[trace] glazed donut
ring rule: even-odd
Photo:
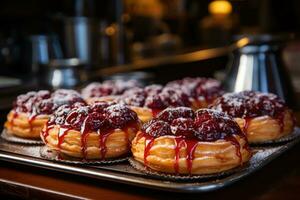
[[[130,144],[136,133],[139,129],[140,123],[135,112],[123,105],[105,102],[97,102],[92,105],[84,106],[68,105],[60,107],[49,120],[41,133],[41,137],[46,145],[51,149],[59,150],[59,152],[72,157],[87,159],[101,159],[114,158],[126,155],[130,150]]]
[[[107,102],[113,101],[120,95],[124,93],[128,89],[140,86],[140,85],[137,81],[133,80],[126,81],[120,80],[107,80],[102,83],[96,82],[91,83],[84,88],[82,90],[82,95],[84,99],[85,99],[87,103],[91,104],[98,101],[109,101]]]
[[[131,150],[133,154],[133,158],[139,162],[152,169],[161,172],[176,174],[189,174],[193,175],[219,173],[237,167],[248,161],[252,155],[248,146],[247,139],[236,122],[230,117],[220,112],[208,109],[201,109],[195,112],[191,108],[179,107],[177,108],[168,108],[163,111],[155,118],[144,125],[132,142],[132,146]]]
[[[233,117],[240,126],[247,136],[249,143],[255,143],[269,141],[278,139],[289,134],[293,132],[294,126],[294,120],[293,113],[279,97],[273,94],[268,93],[264,93],[252,91],[242,91],[244,92],[233,93],[229,93],[225,94],[214,102],[209,108],[224,112],[229,115]]]
[[[188,77],[183,79],[179,80],[172,81],[167,84],[166,87],[173,87],[181,89],[184,92],[188,95],[191,100],[192,107],[195,111],[196,110],[200,108],[207,108],[209,104],[210,104],[217,98],[221,96],[224,92],[219,81],[216,80],[211,78],[200,78],[202,77],[192,78]]]
[[[14,103],[13,109],[9,113],[7,116],[7,120],[5,123],[5,127],[8,133],[24,138],[40,139],[40,132],[52,113],[60,106],[66,104],[73,104],[79,102],[85,104],[79,93],[73,90],[67,90],[61,89],[51,93],[48,91],[43,90],[35,92],[29,92],[25,94],[19,95]]]
[[[121,103],[123,103],[131,107],[131,109],[135,111],[138,115],[139,119],[144,123],[150,120],[163,110],[168,107],[188,106],[192,105],[187,95],[180,90],[179,88],[163,87],[160,85],[151,85],[144,88],[136,88],[130,89],[124,92],[124,94],[117,100]]]

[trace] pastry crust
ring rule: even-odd
[[[114,101],[119,97],[114,95],[108,95],[110,96],[96,97],[90,97],[85,99],[86,102],[91,105],[95,103],[96,102],[112,102]]]
[[[195,99],[191,101],[191,105],[192,103],[191,107],[193,110],[197,110],[203,108],[208,108],[208,107],[212,101],[208,101],[204,99],[202,100],[195,100]]]
[[[82,136],[80,132],[72,129],[68,131],[64,137],[59,147],[58,145],[59,138],[58,136],[62,128],[58,125],[56,125],[48,131],[48,134],[45,139],[42,133],[41,136],[46,145],[52,149],[55,149],[69,156],[73,157],[89,159],[104,159],[101,150],[100,142],[101,138],[96,132],[91,132],[87,133],[85,151],[82,151]],[[107,136],[105,143],[105,158],[115,158],[120,156],[125,155],[130,151],[130,144],[132,140],[136,134],[136,130],[133,128],[128,128],[128,131],[126,132],[120,129],[116,129]]]
[[[246,123],[246,119],[240,118],[235,118],[235,121],[239,124],[240,128],[244,131],[247,136],[249,143],[254,143],[268,141],[278,139],[291,133],[292,133],[294,126],[292,111],[288,110],[286,110],[283,115],[283,117],[282,122],[277,119],[273,118],[269,116],[263,116],[251,118],[247,119],[247,127],[245,127]]]
[[[153,114],[152,109],[144,107],[139,107],[131,106],[130,108],[134,111],[135,111],[138,117],[142,122],[143,123],[145,123],[149,121],[154,117]]]
[[[161,172],[187,174],[193,174],[195,175],[216,173],[231,169],[240,165],[248,161],[252,155],[246,147],[247,143],[246,139],[237,135],[233,135],[241,148],[239,150],[232,142],[225,140],[218,140],[214,142],[203,142],[199,141],[196,146],[190,170],[188,167],[187,150],[186,145],[179,148],[178,170],[177,173],[174,166],[176,162],[175,155],[176,141],[174,136],[162,136],[154,139],[154,142],[146,159],[147,163],[145,164],[150,168]],[[139,134],[144,134],[140,131],[133,141],[131,151],[132,149],[133,156],[136,160],[144,164],[144,157],[146,142],[145,137],[140,137]],[[241,156],[238,156],[237,151],[239,151]]]
[[[24,138],[39,139],[40,137],[40,133],[47,121],[49,117],[48,115],[37,115],[34,119],[30,120],[27,113],[22,113],[24,112],[17,113],[13,110],[11,110],[7,116],[7,120],[4,125],[8,133]]]
[[[130,106],[130,108],[136,112],[138,116],[139,119],[144,123],[148,122],[149,121],[155,117],[153,113],[153,110],[149,108],[145,107]],[[206,100],[193,100],[195,101],[191,101],[191,108],[194,110],[196,110],[200,108],[207,108],[209,104]]]

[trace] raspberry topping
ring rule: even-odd
[[[195,136],[199,139],[205,141],[215,141],[219,139],[225,139],[230,136],[236,134],[236,135],[240,135],[244,136],[238,124],[230,117],[224,113],[218,111],[207,109],[199,109],[196,113],[195,122],[194,120],[195,126]]]
[[[190,102],[188,96],[184,93],[178,88],[170,88],[166,87],[162,89],[162,87],[158,85],[151,85],[147,87],[142,89],[143,88],[134,88],[127,91],[119,98],[119,101],[131,106],[146,107],[153,109],[162,110],[168,107],[186,106],[190,106]]]
[[[72,104],[77,102],[81,102],[84,103],[84,101],[81,96],[78,92],[74,90],[60,89],[55,91],[54,91],[51,96],[51,99],[53,99],[53,104],[57,107],[58,107],[65,104]]]
[[[168,123],[160,120],[152,120],[145,124],[143,128],[144,132],[154,137],[157,137],[167,135],[171,135],[172,133],[171,129]]]
[[[232,93],[228,93],[217,99],[210,107],[210,108],[224,112],[233,117],[248,118],[256,117],[261,116],[265,116],[265,115],[277,118],[284,112],[287,107],[286,106],[283,100],[282,100],[277,96],[273,94],[264,93],[252,91],[242,91],[244,92]]]
[[[142,132],[149,135],[154,137],[158,137],[166,135],[170,135],[181,136],[187,138],[196,139],[200,141],[215,141],[221,139],[226,139],[233,135],[239,135],[244,136],[240,128],[236,122],[232,118],[225,114],[221,112],[215,110],[207,109],[200,109],[194,113],[191,109],[182,107],[176,108],[168,108],[161,112],[158,116],[147,123],[142,127]]]
[[[25,94],[19,95],[14,103],[14,110],[17,112],[23,112],[27,113],[31,116],[35,116],[41,114],[46,114],[48,115],[53,113],[59,106],[67,104],[69,105],[73,104],[77,102],[81,102],[84,103],[84,101],[81,97],[80,94],[73,90],[69,90],[61,89],[56,91],[51,94],[49,91],[43,90],[35,92],[29,92]]]
[[[194,120],[190,118],[178,118],[173,120],[171,126],[172,132],[176,135],[182,135],[186,137],[189,137],[193,135],[195,130],[194,129]]]
[[[75,104],[71,106],[61,106],[54,114],[48,122],[48,125],[58,124],[65,128],[71,128],[80,131],[84,133],[89,132],[106,132],[113,129],[120,128],[124,128],[128,125],[134,123],[138,123],[138,119],[136,113],[125,106],[120,104],[102,102],[98,102],[92,105]]]
[[[108,120],[114,128],[120,128],[124,127],[127,123],[137,121],[138,118],[136,113],[127,107],[123,105],[118,104],[114,104],[106,108],[106,116],[108,119]]]
[[[157,117],[158,119],[171,123],[174,119],[181,118],[187,118],[194,119],[195,115],[193,110],[191,108],[185,107],[179,107],[175,108],[168,108],[162,111]]]
[[[134,80],[125,81],[121,80],[108,80],[101,83],[95,82],[90,84],[87,86],[82,90],[82,94],[84,98],[96,97],[100,97],[112,95],[120,95],[122,94],[127,90],[141,85],[136,81]]]
[[[127,105],[139,107],[142,107],[144,105],[145,101],[146,97],[147,99],[147,93],[143,90],[145,89],[139,88],[133,88],[126,91],[125,92],[119,99],[119,101],[126,104]]]
[[[179,80],[176,80],[168,83],[167,86],[168,87],[181,88],[183,92],[192,97],[196,99],[201,100],[211,101],[218,97],[224,93],[222,89],[221,84],[220,82],[214,79],[208,78],[188,78],[190,77]]]

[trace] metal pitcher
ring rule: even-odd
[[[261,35],[249,35],[236,37],[239,39],[243,37],[248,38],[249,42],[248,44],[240,48],[235,49],[232,53],[227,69],[227,75],[224,82],[224,87],[227,91],[236,92],[247,90],[275,93],[283,99],[292,107],[296,107],[295,95],[290,78],[290,76],[285,67],[282,58],[282,50],[286,42],[292,37],[289,35],[272,35],[265,34]]]

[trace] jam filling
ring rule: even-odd
[[[13,104],[13,109],[14,113],[11,122],[10,120],[11,125],[14,125],[14,120],[18,117],[20,113],[26,113],[28,117],[28,123],[30,127],[31,132],[33,127],[33,122],[37,116],[42,115],[49,115],[53,113],[59,106],[66,104],[72,104],[78,102],[84,103],[84,100],[80,96],[80,94],[73,90],[60,89],[52,93],[48,92],[50,91],[43,90],[35,92],[29,92],[25,94],[18,96],[16,100]]]
[[[217,99],[209,108],[224,112],[229,115],[235,118],[241,118],[245,119],[244,132],[247,133],[247,129],[252,118],[263,116],[269,116],[276,119],[280,126],[280,131],[282,132],[284,128],[284,115],[287,107],[283,100],[277,96],[273,94],[264,93],[252,91],[242,91],[244,92],[232,93],[228,93]]]
[[[58,143],[57,145],[59,149],[64,141],[64,138],[70,130],[75,130],[81,132],[81,148],[83,159],[86,160],[87,158],[88,138],[90,133],[94,132],[99,135],[99,146],[101,157],[101,159],[105,159],[107,151],[106,143],[107,139],[116,129],[120,129],[124,130],[126,140],[128,145],[130,145],[129,138],[129,131],[138,131],[139,122],[136,113],[128,108],[126,106],[114,103],[98,102],[94,104],[86,106],[86,105],[75,104],[73,105],[66,105],[59,108],[57,110],[47,123],[45,128],[42,134],[45,142],[50,130],[54,128],[56,124],[60,126],[60,131],[58,135]]]
[[[180,88],[164,87],[157,85],[151,85],[144,88],[133,88],[126,91],[124,93],[118,100],[120,102],[130,106],[150,108],[154,117],[159,114],[159,112],[169,107],[175,107],[184,106],[189,107],[191,104],[190,100],[187,94],[184,93]]]
[[[150,154],[151,149],[155,142],[155,138],[168,135],[169,136],[173,136],[175,140],[175,156],[174,171],[179,174],[180,149],[184,147],[186,148],[186,161],[188,172],[191,173],[194,159],[194,154],[199,142],[213,142],[222,139],[230,142],[236,149],[236,155],[242,164],[242,156],[240,151],[241,147],[234,135],[238,135],[246,140],[246,144],[242,148],[249,151],[246,138],[236,122],[230,117],[223,113],[208,109],[201,109],[195,112],[191,109],[186,107],[179,107],[175,108],[168,108],[163,111],[155,118],[143,125],[141,133],[136,137],[138,142],[141,138],[145,138],[144,162],[147,167],[148,163],[147,158]]]

